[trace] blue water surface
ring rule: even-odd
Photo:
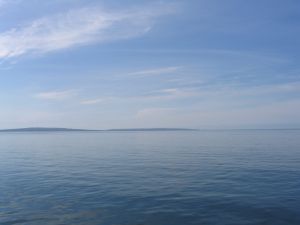
[[[239,131],[185,131],[163,132],[88,132],[0,133],[0,225],[24,224],[28,225],[53,224],[69,224],[134,225],[300,225],[300,130],[241,130]]]

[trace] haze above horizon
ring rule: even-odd
[[[0,0],[0,127],[8,128],[23,127],[77,127],[84,129],[120,129],[130,127],[180,127],[212,129],[243,128],[300,128],[300,13],[300,2],[292,0],[283,1],[273,0],[236,1],[206,0],[155,0],[150,2],[145,0],[74,0],[47,1],[29,0]]]

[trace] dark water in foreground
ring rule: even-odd
[[[236,131],[194,132],[150,132],[72,133],[0,133],[0,225],[23,224],[92,224],[115,225],[269,225],[300,225],[300,131]]]

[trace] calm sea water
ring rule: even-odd
[[[300,131],[260,131],[143,132],[53,133],[0,133],[0,225],[25,224],[86,224],[121,225],[293,225],[300,225]]]

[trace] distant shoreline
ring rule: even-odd
[[[118,129],[104,129],[100,130],[92,129],[79,129],[61,128],[18,128],[14,129],[4,129],[0,130],[0,132],[116,132],[135,131],[197,131],[197,129],[176,128],[138,128]]]

